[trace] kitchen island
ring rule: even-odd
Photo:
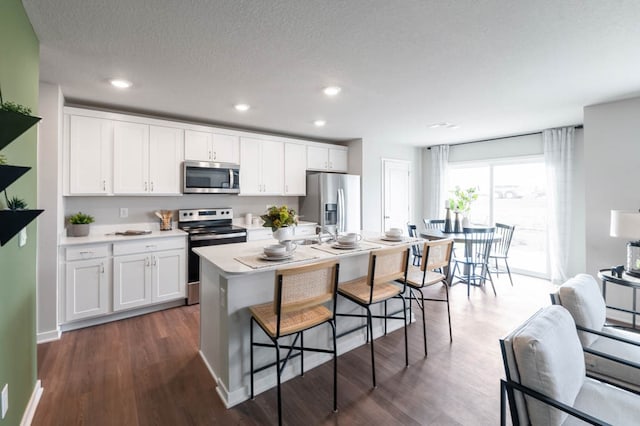
[[[385,243],[376,238],[378,234],[366,234],[369,238],[362,242],[360,250],[332,250],[329,243],[310,245],[298,245],[294,258],[287,263],[260,260],[264,246],[277,241],[261,241],[195,248],[194,252],[200,256],[200,354],[217,383],[217,392],[228,408],[249,399],[250,371],[250,348],[249,333],[250,321],[249,306],[272,301],[274,296],[275,270],[282,267],[306,264],[322,260],[338,258],[340,263],[339,281],[344,282],[367,274],[369,253],[373,249],[385,247]],[[337,324],[338,337],[338,355],[366,343],[365,318],[337,317]],[[331,347],[330,327],[319,327],[305,332],[305,345]],[[275,366],[255,374],[255,394],[276,386]],[[332,359],[328,354],[306,352],[304,356],[305,371]],[[257,348],[254,353],[255,366],[259,366],[275,362],[274,349]],[[289,361],[282,375],[283,381],[300,374],[300,360],[297,356]],[[365,313],[358,306],[338,296],[337,313]],[[374,337],[383,334],[383,320],[374,320]],[[402,322],[391,319],[388,323],[389,331],[402,327]],[[401,309],[402,303],[394,300],[389,303],[390,312]],[[255,332],[256,341],[268,340],[257,328]],[[373,305],[371,312],[375,315],[381,313],[382,306]],[[399,368],[404,364],[401,356],[398,361]],[[409,241],[401,243],[409,246]]]

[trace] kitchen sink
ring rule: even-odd
[[[312,245],[319,244],[318,240],[316,239],[304,239],[306,240],[302,240],[296,241],[296,244],[305,246],[308,245]]]

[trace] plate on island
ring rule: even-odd
[[[291,259],[292,258],[294,254],[293,253],[289,253],[282,255],[268,255],[263,253],[260,256],[261,259],[269,261],[275,261]]]
[[[332,244],[332,247],[338,249],[355,249],[359,248],[360,245],[359,242],[353,243],[348,243],[348,244],[337,242]]]
[[[380,239],[384,241],[395,242],[400,242],[404,241],[404,237],[400,236],[401,237],[396,237],[384,236]]]

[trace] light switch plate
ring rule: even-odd
[[[19,247],[22,247],[26,245],[27,241],[27,233],[26,228],[23,228],[19,233]]]
[[[8,410],[8,382],[3,388],[1,394],[0,407],[1,405],[1,418],[4,419]]]
[[[128,208],[120,208],[120,218],[127,218],[128,216]]]

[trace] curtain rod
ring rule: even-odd
[[[540,134],[542,133],[542,129],[541,131],[532,132],[513,135],[488,139],[464,142],[459,143],[449,144],[451,146],[456,146],[470,144],[485,142],[511,138],[526,136]],[[572,126],[576,129],[583,129],[583,124]],[[430,151],[431,146],[426,148]],[[569,125],[564,127],[570,127]]]

